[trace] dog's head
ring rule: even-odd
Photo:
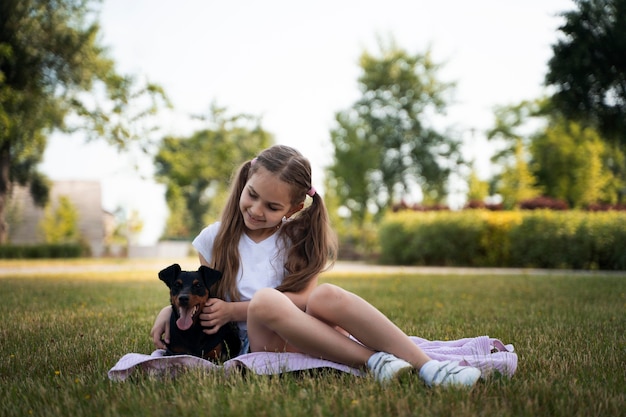
[[[173,312],[176,318],[176,325],[181,330],[188,330],[193,324],[198,322],[199,315],[205,303],[210,297],[210,288],[221,279],[221,273],[218,271],[205,266],[201,265],[197,271],[182,271],[178,264],[174,264],[159,272],[158,277],[170,288],[170,296]]]

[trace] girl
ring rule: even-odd
[[[277,145],[263,151],[254,159],[243,164],[238,172],[220,222],[208,226],[194,239],[193,246],[198,250],[200,263],[221,271],[224,277],[217,285],[218,298],[209,299],[200,317],[206,333],[211,334],[228,322],[238,322],[243,354],[249,351],[300,352],[355,367],[368,368],[377,380],[384,383],[416,370],[427,385],[450,385],[473,386],[481,375],[477,368],[461,366],[456,362],[432,360],[380,311],[358,296],[331,284],[317,285],[318,276],[334,259],[336,244],[329,226],[328,215],[322,199],[312,186],[310,164],[297,150],[286,146]],[[172,311],[168,305],[158,315],[150,334],[157,348],[164,348],[162,340],[169,337],[169,317]],[[305,208],[306,195],[311,197],[310,204]]]

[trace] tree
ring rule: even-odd
[[[446,183],[451,172],[460,161],[459,141],[437,130],[431,121],[444,112],[453,84],[440,82],[437,77],[440,66],[433,62],[430,53],[411,55],[391,41],[388,45],[380,44],[380,54],[377,56],[364,51],[360,59],[361,75],[358,80],[362,96],[352,107],[335,115],[336,125],[331,131],[331,139],[334,149],[334,160],[327,173],[337,185],[337,194],[343,206],[348,209],[355,224],[362,225],[369,210],[379,217],[392,203],[414,193],[418,188],[425,201],[438,202],[446,198]]]
[[[607,165],[607,158],[611,157],[607,144],[603,141],[595,130],[589,127],[586,128],[575,122],[568,122],[561,119],[557,122],[551,123],[545,130],[534,137],[530,149],[537,179],[542,185],[547,196],[566,201],[570,207],[584,207],[594,203],[604,202],[615,203],[618,198],[614,188],[620,188],[619,184],[614,184],[618,179],[613,176]]]
[[[483,180],[479,178],[477,171],[473,166],[468,176],[468,190],[466,195],[468,203],[484,203],[489,195],[489,182]]]
[[[188,239],[194,236],[211,220],[215,220],[225,202],[228,184],[231,176],[241,163],[252,158],[263,149],[271,145],[273,141],[272,136],[262,128],[258,118],[248,115],[227,116],[225,109],[212,104],[208,118],[209,128],[195,133],[189,138],[168,137],[164,138],[154,159],[157,181],[166,185],[166,200],[170,212],[166,225],[165,238],[176,239]]]
[[[519,205],[522,201],[532,199],[541,195],[541,189],[538,185],[535,177],[530,169],[525,148],[521,140],[518,140],[514,148],[514,155],[512,163],[504,167],[504,170],[498,179],[496,189],[502,198],[502,203],[505,208],[511,209]]]
[[[83,132],[88,140],[104,138],[122,151],[131,141],[143,139],[152,128],[147,121],[163,105],[169,105],[161,88],[153,84],[140,85],[133,77],[119,74],[99,40],[98,14],[94,6],[99,0],[1,0],[0,5],[0,243],[6,241],[5,207],[13,183],[29,185],[34,201],[42,207],[47,202],[49,189],[47,179],[37,171],[50,133],[55,130],[67,132]]]
[[[545,105],[545,101],[537,100],[535,101],[523,101],[516,105],[506,106],[500,106],[495,109],[495,118],[494,127],[487,132],[487,139],[492,140],[499,140],[504,144],[501,149],[492,156],[491,160],[502,168],[502,172],[492,178],[491,189],[501,196],[504,207],[510,209],[518,205],[521,201],[533,198],[541,195],[540,187],[530,168],[527,151],[533,131],[531,119],[541,116]]]
[[[331,141],[334,146],[334,163],[328,170],[327,176],[330,183],[334,185],[333,190],[340,207],[345,207],[351,214],[352,220],[358,225],[362,225],[365,218],[373,190],[369,180],[375,169],[375,164],[379,157],[378,150],[373,143],[368,143],[369,138],[365,137],[366,127],[356,124],[363,124],[363,120],[358,120],[355,115],[344,112],[336,114],[337,127],[331,131]]]
[[[40,223],[40,228],[44,235],[44,239],[46,243],[51,243],[55,244],[64,243],[74,243],[79,242],[81,237],[78,225],[79,219],[79,215],[78,211],[67,196],[60,196],[57,205],[48,204],[44,212],[44,216]]]
[[[505,197],[505,206],[511,207],[523,199],[532,198],[540,189],[544,196],[566,201],[570,207],[583,207],[591,203],[606,202],[614,203],[619,201],[620,191],[625,187],[623,177],[614,172],[625,172],[624,155],[617,147],[605,142],[594,129],[567,120],[554,111],[550,99],[542,99],[531,102],[523,102],[517,105],[500,107],[496,109],[495,127],[488,132],[488,138],[502,140],[505,146],[491,159],[503,167],[504,173],[494,179],[499,192],[510,197]],[[531,186],[527,191],[515,187]],[[528,151],[530,158],[525,156]]]
[[[494,127],[487,131],[487,140],[498,140],[503,144],[500,148],[491,158],[492,162],[502,166],[508,165],[515,159],[520,143],[522,147],[529,147],[532,135],[536,130],[538,126],[532,126],[531,120],[547,117],[546,111],[547,101],[543,99],[531,101],[523,101],[515,105],[501,106],[497,106],[494,110]]]
[[[626,147],[626,0],[575,0],[579,10],[564,12],[565,22],[559,29],[564,36],[553,47],[553,56],[549,62],[545,83],[555,88],[552,100],[554,107],[563,114],[565,118],[585,123],[597,128],[602,137]]]

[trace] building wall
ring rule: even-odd
[[[78,225],[81,235],[90,245],[93,256],[102,256],[105,249],[105,220],[106,214],[102,209],[101,186],[98,181],[55,181],[51,187],[50,198],[50,203],[56,205],[61,196],[67,196],[79,213]],[[44,214],[44,209],[35,206],[27,188],[16,186],[13,191],[7,219],[9,226],[9,242],[15,244],[32,244],[41,243],[45,240],[39,226]]]

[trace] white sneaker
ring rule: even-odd
[[[368,359],[367,364],[368,367],[376,379],[380,383],[385,384],[394,379],[399,379],[415,369],[411,364],[389,353],[383,352],[376,352]]]
[[[481,376],[481,371],[476,368],[468,366],[461,366],[457,361],[443,361],[431,360],[422,366],[419,373],[420,376],[429,387],[436,386],[465,386],[470,387],[474,385]]]

